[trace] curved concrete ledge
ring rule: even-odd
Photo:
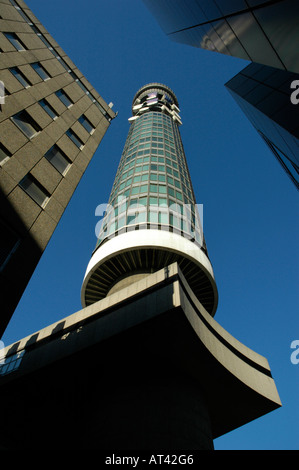
[[[214,308],[212,314],[216,311],[218,299],[218,294],[212,266],[207,256],[198,246],[187,239],[175,233],[152,229],[147,230],[127,232],[117,236],[109,240],[97,249],[91,258],[86,270],[81,290],[81,302],[84,308],[86,306],[85,293],[89,282],[93,275],[105,262],[122,253],[128,252],[132,250],[140,249],[155,248],[173,252],[178,254],[191,261],[203,271],[211,283],[215,300]]]

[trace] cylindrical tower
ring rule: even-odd
[[[181,124],[179,104],[174,92],[167,86],[157,83],[151,83],[142,87],[134,96],[129,131],[104,217],[98,235],[98,240],[85,274],[81,294],[82,306],[87,306],[139,279],[176,261],[179,265],[190,286],[201,303],[211,315],[215,314],[218,298],[212,267],[208,256],[200,219],[179,130]]]

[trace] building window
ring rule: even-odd
[[[4,164],[11,156],[11,154],[0,142],[0,166]]]
[[[105,117],[106,119],[111,120],[110,116],[108,114],[102,106],[94,99],[94,101],[93,99],[94,103],[101,112]]]
[[[17,4],[14,0],[10,0],[13,6],[15,6],[15,7],[19,13],[23,18],[24,20],[30,24],[32,24],[31,20],[28,17],[23,11]]]
[[[33,24],[31,26],[32,29],[39,38],[50,51],[56,56],[56,55],[51,45],[41,33],[37,27]]]
[[[66,133],[66,134],[79,149],[82,149],[84,145],[84,144],[81,140],[75,133],[72,129],[69,129]]]
[[[59,56],[57,56],[57,59],[61,65],[65,68],[66,71],[70,72],[70,68],[64,60]]]
[[[24,110],[11,117],[12,120],[26,136],[30,139],[34,137],[41,129],[31,116]]]
[[[27,23],[32,24],[32,22],[29,18],[23,11],[23,10],[20,9],[22,8],[16,7],[19,13],[22,17]]]
[[[5,359],[4,363],[0,363],[0,375],[5,375],[18,369],[25,353],[25,349],[21,351],[16,353],[9,357]]]
[[[46,204],[48,200],[50,195],[49,194],[31,174],[27,174],[20,182],[19,184],[22,189],[38,204],[43,208]]]
[[[79,121],[84,128],[91,134],[93,133],[95,129],[94,127],[88,119],[83,115],[79,118]]]
[[[38,62],[36,63],[32,63],[31,65],[32,67],[40,77],[41,78],[45,81],[51,78],[43,66]]]
[[[8,262],[10,258],[16,250],[20,242],[20,238],[18,234],[2,220],[0,220],[0,241],[1,239],[0,248],[0,271],[2,271]]]
[[[62,102],[66,107],[70,107],[73,103],[66,93],[62,90],[58,90],[56,93],[56,95]]]
[[[57,145],[55,145],[46,153],[45,158],[63,175],[65,175],[71,164],[71,162],[65,154],[61,151]]]
[[[41,33],[37,33],[37,34],[41,40],[47,47],[48,49],[53,50],[52,46],[51,45],[47,40]]]
[[[41,34],[37,27],[33,24],[32,23],[31,28],[34,32],[35,34],[40,35]]]
[[[75,75],[76,74],[72,74],[72,76],[75,80],[76,82],[79,86],[85,93],[85,94],[89,95],[89,91],[88,90],[85,86]]]
[[[26,48],[22,42],[20,40],[15,33],[4,33],[5,36],[10,42],[18,51],[22,51],[26,50]]]
[[[44,99],[43,99],[39,101],[39,103],[42,107],[48,114],[52,119],[56,119],[58,116],[56,112],[50,104]]]
[[[166,212],[159,212],[159,223],[161,224],[168,225],[168,213]]]
[[[30,87],[31,84],[30,83],[23,73],[17,68],[19,67],[14,67],[9,69],[10,71],[14,76],[14,77],[18,79],[18,80],[25,88]]]

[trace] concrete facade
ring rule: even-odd
[[[174,263],[65,318],[0,351],[0,397],[5,406],[1,415],[2,426],[0,430],[1,442],[4,449],[83,449],[124,450],[128,449],[147,450],[212,450],[214,439],[280,407],[280,401],[267,360],[236,340],[215,321],[196,298],[178,266]],[[22,427],[24,433],[14,432]]]
[[[43,26],[23,1],[0,0],[0,79],[4,85],[5,91],[0,110],[0,224],[1,243],[0,264],[1,300],[0,330],[2,334],[37,264],[80,180],[115,114]]]

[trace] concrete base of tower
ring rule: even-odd
[[[113,285],[108,292],[107,295],[108,296],[120,290],[129,286],[134,283],[143,279],[152,273],[148,272],[142,272],[144,273],[140,273],[129,275],[130,276],[125,276],[120,280]]]
[[[147,359],[143,356],[139,363],[137,358],[128,366],[121,361],[123,372],[117,367],[113,369],[113,374],[106,375],[106,380],[109,376],[109,385],[104,387],[101,383],[92,392],[93,398],[89,404],[84,406],[84,411],[88,411],[88,421],[84,427],[84,438],[83,447],[87,449],[125,450],[134,449],[147,451],[154,450],[164,451],[189,449],[198,450],[214,450],[210,418],[204,395],[200,388],[199,384],[187,375],[166,363],[157,357]]]
[[[163,451],[212,449],[214,439],[280,407],[281,403],[266,359],[241,344],[221,327],[202,306],[188,285],[178,266],[174,264],[152,274],[67,317],[0,351],[0,398],[2,403],[0,437],[2,446],[7,449],[47,449],[148,450]]]

